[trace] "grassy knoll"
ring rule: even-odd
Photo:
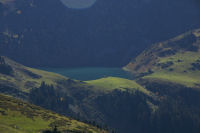
[[[130,90],[134,91],[137,90],[142,92],[146,94],[149,94],[149,92],[144,88],[140,85],[135,82],[134,80],[130,80],[122,78],[114,77],[106,77],[108,78],[103,78],[95,80],[87,81],[86,82],[91,85],[94,86],[95,89],[107,92],[117,89],[119,89],[123,91],[124,90]]]

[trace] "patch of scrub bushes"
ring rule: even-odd
[[[193,66],[189,69],[193,70],[197,70],[200,71],[200,62],[196,62],[191,64]]]
[[[168,61],[164,63],[158,63],[157,66],[162,68],[163,69],[167,68],[173,65],[174,63],[172,61]]]

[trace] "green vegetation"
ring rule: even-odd
[[[42,132],[44,133],[62,133],[59,131],[58,130],[56,125],[52,131],[50,130],[46,130]]]
[[[174,64],[166,68],[163,68],[163,69],[156,66],[152,68],[154,72],[155,73],[142,77],[145,79],[150,79],[167,81],[172,82],[183,85],[188,87],[192,87],[199,88],[200,86],[200,72],[197,68],[197,70],[192,69],[192,64],[200,59],[200,54],[197,52],[181,52],[183,53],[178,53],[172,56],[167,57],[163,58],[160,58],[158,63],[174,62],[172,63]]]
[[[0,131],[3,133],[35,133],[49,129],[51,129],[57,126],[59,131],[79,132],[92,133],[105,133],[105,131],[98,129],[97,128],[90,125],[84,124],[86,123],[79,122],[70,118],[65,117],[52,112],[31,104],[15,99],[11,97],[0,94]]]
[[[196,30],[190,31],[172,39],[152,45],[153,46],[147,49],[137,57],[130,62],[124,69],[130,72],[135,76],[135,80],[140,84],[157,96],[157,107],[153,101],[154,105],[153,114],[150,119],[151,123],[147,125],[151,127],[148,132],[157,133],[177,133],[190,132],[195,133],[199,132],[200,117],[199,113],[200,101],[199,103],[200,87],[200,29]]]
[[[1,82],[0,90],[11,90],[12,93],[17,94],[24,92],[27,96],[25,99],[35,104],[62,114],[69,115],[75,118],[89,123],[93,123],[97,127],[107,127],[105,126],[99,126],[105,124],[113,128],[117,128],[119,132],[124,132],[125,128],[126,132],[155,133],[187,133],[191,131],[193,133],[198,133],[200,125],[200,102],[200,91],[198,91],[200,87],[200,40],[199,31],[195,30],[181,35],[170,40],[156,44],[142,53],[128,65],[124,68],[134,74],[135,80],[113,77],[107,77],[95,80],[87,81],[79,81],[69,79],[60,75],[26,67],[16,63],[4,57],[6,65],[11,66],[13,71],[12,75],[0,73]],[[8,131],[16,132],[21,128],[23,132],[32,130],[37,131],[52,130],[53,127],[58,126],[58,131],[72,130],[78,132],[88,130],[95,132],[101,131],[95,128],[83,123],[57,115],[55,116],[60,118],[44,118],[43,113],[39,113],[33,114],[37,109],[33,111],[26,111],[27,108],[23,109],[20,113],[4,107],[1,112],[0,118],[4,118],[6,124],[0,124],[0,129]],[[35,127],[30,127],[25,124],[20,126],[20,122],[30,123]],[[15,120],[20,119],[19,125],[12,123],[14,118]],[[16,87],[18,91],[12,89]],[[34,124],[34,120],[39,122]],[[5,114],[11,114],[6,116]]]
[[[108,78],[103,78],[95,80],[87,81],[86,82],[91,85],[97,90],[108,92],[112,91],[116,89],[123,91],[127,90],[131,91],[135,91],[137,90],[142,92],[146,94],[149,94],[149,91],[148,91],[140,85],[135,82],[134,80],[130,80],[122,78],[114,77],[106,77]]]
[[[124,91],[124,92],[128,91],[130,93],[137,91],[141,92],[145,95],[149,95],[151,93],[140,85],[135,82],[136,81],[121,78],[111,77],[90,81],[78,81],[67,78],[57,74],[43,71],[27,67],[17,63],[3,56],[5,63],[12,67],[13,71],[12,76],[10,75],[0,74],[1,81],[0,86],[0,91],[4,93],[22,98],[34,104],[53,111],[74,117],[88,123],[93,123],[93,121],[96,121],[96,126],[103,128],[106,127],[100,125],[105,125],[103,120],[107,119],[105,114],[104,114],[97,108],[98,104],[98,98],[103,95],[112,94],[116,90]],[[49,123],[43,122],[48,126],[49,126]],[[21,96],[21,94],[24,95],[26,96]],[[46,126],[43,124],[39,124],[41,125]],[[108,125],[110,123],[105,123]]]
[[[168,81],[168,82],[180,84],[188,87],[197,87],[198,89],[200,81],[199,78],[191,77],[187,75],[174,73],[169,73],[165,72],[167,73],[157,72],[159,73],[156,73],[143,77],[143,79],[148,79],[154,81],[152,80],[157,80]]]
[[[29,92],[30,90],[31,89],[35,87],[39,87],[42,82],[44,81],[45,83],[57,86],[58,85],[57,81],[61,80],[65,80],[69,79],[58,74],[43,71],[27,67],[26,67],[11,60],[5,57],[0,57],[3,58],[5,61],[5,65],[10,66],[11,66],[13,71],[12,74],[13,75],[3,74],[5,73],[0,73],[0,76],[1,84],[7,84],[7,86],[11,86],[16,88],[21,91],[25,92]]]
[[[125,69],[127,69],[133,73],[133,74],[138,75],[142,79],[143,79],[156,82],[163,81],[178,84],[188,87],[196,88],[200,88],[200,41],[199,32],[200,30],[194,30],[183,34],[179,36],[164,42],[158,43],[154,45],[150,48],[146,50],[135,59],[126,66]]]
[[[58,74],[40,70],[32,68],[27,67],[17,63],[11,60],[6,57],[1,57],[1,59],[5,62],[1,64],[0,63],[0,67],[3,66],[9,66],[7,67],[1,67],[4,68],[7,70],[12,70],[7,72],[10,72],[6,74],[4,70],[2,73],[0,69],[0,92],[8,93],[11,95],[19,97],[19,95],[23,98],[28,96],[28,95],[33,88],[37,88],[40,87],[41,83],[44,82],[46,84],[54,86],[55,89],[64,90],[62,91],[66,92],[70,91],[70,88],[74,87],[79,88],[83,87],[85,83],[79,82],[81,81],[72,80],[66,77],[62,76]]]

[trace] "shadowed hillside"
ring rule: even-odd
[[[175,133],[179,132],[186,133],[190,131],[193,133],[198,133],[200,125],[199,107],[200,107],[199,98],[200,92],[184,86],[170,84],[171,86],[164,84],[158,84],[139,79],[135,81],[131,80],[113,77],[109,77],[90,81],[80,81],[72,80],[56,74],[26,67],[11,60],[5,57],[1,57],[1,66],[9,72],[1,71],[1,79],[0,92],[22,98],[32,103],[61,114],[69,116],[103,129],[114,128],[117,132],[122,133],[126,132],[127,133],[137,132],[142,133],[159,133],[165,131],[164,133]],[[42,123],[35,123],[31,120],[37,116],[39,116],[23,104],[22,109],[15,107],[14,109],[20,110],[23,114],[29,116],[22,116],[14,111],[5,110],[12,100],[6,100],[10,98],[2,96],[1,97],[8,102],[2,102],[3,114],[7,113],[14,114],[16,118],[14,122],[8,115],[6,115],[0,118],[4,118],[3,125],[2,130],[9,131],[9,132],[18,130],[22,128],[27,129],[24,131],[33,130],[39,130],[41,125],[46,127],[45,129],[49,127],[48,125],[52,122],[49,117],[48,122],[45,121],[42,114],[40,114],[41,118],[36,118]],[[27,89],[23,87],[26,80],[33,80],[37,83]],[[28,123],[30,122],[36,128],[20,125],[22,122],[17,122],[18,119]],[[18,123],[13,129],[12,123]],[[29,114],[36,116],[30,119]],[[14,85],[21,85],[16,89]],[[63,128],[57,128],[61,131]],[[37,112],[37,108],[33,110]]]
[[[192,30],[200,26],[200,0],[98,0],[92,5],[88,7],[86,0],[36,0],[0,0],[0,133],[114,133],[200,133],[200,29]],[[129,79],[114,77],[108,77],[100,72],[102,76],[95,80],[83,81],[72,79],[58,74],[37,69],[35,68],[52,67],[56,68],[81,67],[85,67],[84,71],[89,78],[91,74],[86,71],[88,67],[98,66],[99,67],[120,67],[126,64],[129,64],[123,68],[131,73]],[[88,8],[78,10],[66,7],[69,1],[78,6],[86,5]],[[116,76],[123,74],[115,71]],[[77,72],[79,77],[81,77],[81,73]],[[100,69],[95,69],[95,73]]]
[[[136,56],[148,46],[153,43],[165,40],[190,29],[199,27],[200,17],[200,5],[198,0],[167,0],[163,1],[157,0],[128,0],[124,1],[118,0],[98,0],[93,7],[83,10],[78,10],[68,9],[58,0],[0,0],[0,50],[1,54],[9,57],[25,65],[32,66],[64,67],[97,66],[122,66],[128,63],[131,58]]]
[[[79,119],[85,122],[90,123],[99,127],[105,127],[118,128],[126,127],[127,122],[121,125],[120,119],[124,117],[124,121],[129,115],[123,113],[119,118],[118,115],[121,111],[115,113],[110,113],[114,111],[111,107],[112,103],[116,105],[116,109],[120,107],[123,102],[127,104],[121,109],[123,110],[127,109],[127,113],[131,113],[135,107],[140,106],[137,104],[144,104],[145,107],[140,109],[149,109],[146,111],[150,112],[156,108],[155,101],[157,101],[153,93],[152,93],[141,86],[134,81],[126,79],[113,77],[109,77],[101,79],[90,81],[78,81],[67,78],[57,74],[26,67],[7,58],[2,56],[1,59],[1,65],[8,69],[8,74],[3,71],[0,74],[0,92],[17,97],[21,98],[39,106],[52,110],[58,113],[70,116],[74,118]],[[135,99],[139,102],[132,102],[128,100]],[[118,99],[117,102],[115,102],[109,98]],[[132,116],[136,117],[139,112]],[[120,98],[124,98],[124,100],[120,100]],[[106,98],[105,101],[103,101],[104,97]],[[138,99],[143,99],[142,101],[138,100]],[[128,108],[132,105],[131,109]],[[119,104],[118,101],[122,101]]]

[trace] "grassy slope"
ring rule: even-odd
[[[123,91],[126,90],[130,90],[134,91],[137,90],[142,92],[146,94],[149,94],[149,91],[148,91],[140,85],[135,82],[135,81],[122,78],[114,77],[106,77],[108,78],[103,78],[95,80],[87,81],[86,82],[91,85],[98,90],[100,90],[105,92],[109,92],[116,89],[119,89]]]
[[[83,132],[84,131],[88,133],[90,132],[93,133],[101,133],[106,132],[100,130],[95,127],[86,124],[57,114],[43,109],[37,106],[26,103],[8,96],[7,96],[0,94],[0,129],[1,133],[36,133],[45,129],[51,129],[56,122],[56,126],[57,125],[59,130],[64,131],[79,131]]]
[[[150,74],[146,74],[148,75],[142,77],[142,79],[159,82],[160,80],[169,82],[183,85],[189,87],[200,88],[200,71],[198,70],[192,70],[192,63],[194,63],[198,60],[200,59],[200,29],[192,31],[183,34],[170,40],[153,45],[152,47],[146,50],[142,53],[135,59],[128,64],[124,69],[130,71],[135,74],[147,73],[149,69],[150,70],[154,73]],[[170,66],[163,68],[157,65],[160,64],[165,64],[169,62],[173,62]],[[197,46],[196,51],[192,51],[187,49],[188,46]],[[174,53],[172,54],[169,52],[164,56],[159,56],[160,53],[163,53],[167,51],[173,51]],[[195,38],[194,41],[190,38]],[[183,46],[185,42],[186,46]]]
[[[27,93],[32,89],[40,86],[42,82],[44,82],[49,85],[53,85],[55,89],[59,89],[61,91],[66,92],[69,96],[70,94],[70,92],[74,90],[70,88],[84,89],[88,89],[88,85],[86,85],[86,83],[81,82],[81,81],[69,79],[69,78],[56,73],[50,72],[45,71],[28,67],[22,65],[7,58],[8,57],[3,57],[7,65],[11,66],[13,70],[14,71],[12,75],[7,75],[0,73],[0,85],[2,85],[14,88],[19,90],[20,91]]]
[[[200,53],[198,52],[185,52],[181,53],[178,53],[175,55],[164,58],[159,59],[159,63],[165,63],[170,61],[173,62],[173,65],[165,69],[161,69],[155,68],[154,69],[155,72],[152,74],[144,77],[144,79],[160,79],[173,82],[184,85],[188,87],[199,87],[200,81],[200,71],[196,70],[190,70],[191,66],[191,63],[195,62],[196,60],[200,59]],[[173,69],[173,71],[169,71],[169,69]],[[176,61],[178,60],[181,60],[181,62]]]
[[[42,81],[45,81],[45,83],[55,85],[53,86],[57,86],[57,81],[61,80],[65,80],[69,79],[65,77],[58,74],[53,73],[40,70],[27,67],[26,67],[11,60],[5,57],[4,57],[6,64],[10,65],[13,69],[14,71],[13,75],[9,75],[1,74],[0,72],[0,83],[2,84],[6,84],[9,86],[11,86],[25,92],[29,92],[29,90],[35,87],[39,87]],[[31,73],[37,76],[39,77],[37,78],[33,77],[29,74],[27,73]]]
[[[25,92],[29,92],[33,87],[39,87],[42,81],[44,81],[48,84],[52,84],[58,93],[65,95],[70,98],[73,102],[69,104],[69,111],[74,115],[80,114],[83,119],[88,119],[92,121],[96,121],[100,123],[104,123],[106,119],[104,114],[98,110],[97,105],[95,101],[99,96],[106,95],[113,92],[115,89],[122,90],[122,91],[127,90],[131,92],[135,92],[137,90],[151,97],[153,97],[151,93],[143,87],[135,82],[136,81],[121,78],[113,77],[104,78],[90,81],[84,81],[86,82],[72,80],[57,74],[43,71],[27,67],[17,63],[5,57],[6,63],[12,67],[14,71],[14,76],[7,75],[3,74],[0,74],[0,83],[9,86],[13,86],[21,91]],[[9,130],[16,130],[7,126],[5,129],[5,125],[1,125],[1,128],[7,130],[10,128]],[[49,123],[40,121],[42,123],[38,125],[43,125],[43,127],[47,127]],[[36,75],[40,78],[35,78],[30,75]],[[15,96],[16,92],[10,92],[14,94],[11,95]],[[22,121],[30,121],[30,119],[26,120],[19,120]],[[32,74],[27,74],[27,70],[29,73],[31,72]],[[22,118],[23,117],[17,116],[19,117],[15,119]],[[10,94],[9,90],[6,94]],[[64,113],[66,111],[61,109]],[[8,120],[10,118],[4,118]],[[29,83],[27,87],[27,82]],[[55,100],[57,99],[52,99]]]
[[[5,84],[9,86],[13,86],[13,87],[18,89],[21,91],[25,92],[29,92],[32,88],[40,86],[42,81],[43,81],[47,84],[52,85],[55,87],[59,86],[60,87],[66,90],[68,88],[72,87],[80,88],[89,89],[93,91],[100,90],[103,92],[109,92],[115,89],[126,90],[124,89],[134,90],[136,89],[145,93],[149,93],[148,91],[134,81],[122,78],[112,77],[103,78],[101,79],[83,82],[75,81],[73,79],[73,84],[67,85],[63,85],[58,82],[61,81],[67,82],[68,78],[55,73],[49,72],[44,71],[27,67],[26,67],[11,60],[5,57],[4,58],[5,60],[8,65],[12,66],[12,67],[14,71],[13,76],[2,74],[0,72],[0,82],[1,84]],[[24,70],[32,73],[35,75],[39,76],[39,78],[35,78],[26,73]]]

